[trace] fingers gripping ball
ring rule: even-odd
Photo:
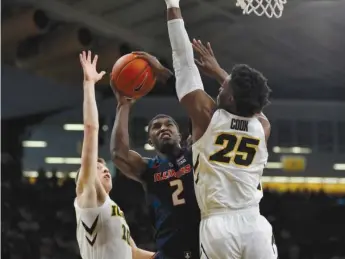
[[[145,95],[151,91],[155,84],[156,80],[155,76],[149,64],[145,60],[138,58],[133,54],[127,54],[118,59],[114,65],[112,70],[111,77],[111,83],[112,87],[122,95],[132,98],[137,99]]]

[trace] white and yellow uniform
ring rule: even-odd
[[[214,113],[209,126],[204,135],[193,144],[193,160],[195,167],[194,177],[195,181],[195,190],[202,217],[200,225],[200,237],[202,258],[223,259],[227,258],[256,259],[270,259],[277,258],[276,248],[270,223],[259,213],[259,203],[263,195],[260,181],[268,156],[264,130],[259,120],[255,117],[248,118],[236,116],[220,108]]]
[[[130,244],[130,232],[123,213],[114,201],[111,200],[108,195],[102,206],[95,208],[80,208],[75,200],[74,205],[76,213],[77,227],[77,239],[79,246],[82,259],[132,259],[132,250]]]

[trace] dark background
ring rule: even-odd
[[[82,50],[90,49],[100,55],[99,68],[110,72],[112,65],[122,55],[138,49],[154,53],[166,66],[171,67],[171,53],[166,26],[164,1],[137,0],[4,0],[2,4],[1,121],[1,219],[2,258],[79,258],[75,235],[75,217],[73,205],[75,172],[80,162],[80,147],[82,140],[82,93],[81,84],[82,76],[77,54]],[[269,144],[270,157],[263,179],[265,194],[261,204],[261,212],[272,223],[281,259],[345,259],[345,58],[345,1],[288,1],[282,19],[269,19],[265,17],[243,16],[232,0],[181,0],[181,6],[190,37],[210,41],[221,65],[229,71],[234,63],[246,63],[262,71],[266,76],[272,89],[272,104],[265,111],[272,124],[272,134]],[[180,123],[183,133],[187,133],[188,118],[176,100],[173,79],[166,85],[157,85],[153,91],[134,106],[130,124],[131,146],[146,157],[155,153],[146,146],[147,134],[145,127],[150,119],[158,113],[168,113]],[[130,225],[133,238],[141,248],[154,249],[153,234],[141,186],[118,173],[109,162],[113,174],[114,186],[111,196],[122,208]],[[100,155],[109,160],[109,139],[115,113],[116,103],[106,77],[97,88],[97,96],[101,129],[99,139]],[[203,78],[206,90],[213,96],[217,94],[219,85],[209,78]]]

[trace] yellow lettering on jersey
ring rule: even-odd
[[[111,216],[116,216],[123,217],[124,219],[124,214],[119,207],[120,206],[114,205],[112,205],[111,208]]]
[[[122,224],[122,228],[123,232],[122,234],[122,238],[129,246],[130,244],[130,231],[128,227],[126,225]]]

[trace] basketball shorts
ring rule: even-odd
[[[271,224],[260,214],[258,206],[254,208],[233,211],[226,210],[228,211],[221,210],[203,217],[200,224],[200,249],[201,259],[277,259],[278,255]]]

